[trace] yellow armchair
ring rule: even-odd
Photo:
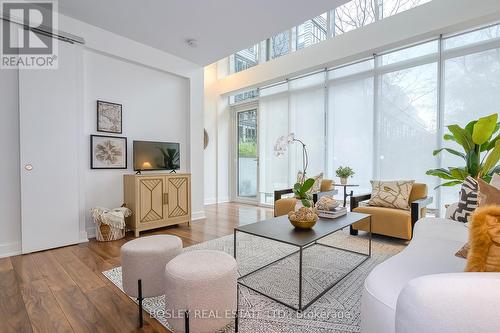
[[[410,210],[405,210],[393,208],[370,206],[359,206],[360,202],[370,199],[371,195],[368,194],[351,197],[351,211],[368,214],[371,214],[372,229],[372,233],[384,235],[407,240],[411,240],[413,235],[413,229],[414,225],[420,218],[425,216],[427,211],[426,205],[432,203],[433,198],[427,196],[428,191],[427,184],[415,183],[412,188],[409,199],[410,206]],[[369,220],[366,219],[357,223],[353,224],[350,228],[351,235],[357,235],[359,230],[365,231],[369,231]]]

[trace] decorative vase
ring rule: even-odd
[[[348,178],[342,177],[340,179],[341,185],[346,185],[348,181]]]
[[[288,214],[288,218],[291,224],[295,227],[299,229],[311,229],[316,223],[318,219],[318,215],[315,212],[313,208],[303,207],[295,211]]]

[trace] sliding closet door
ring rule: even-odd
[[[78,243],[79,238],[79,135],[80,131],[79,110],[81,106],[82,52],[80,47],[59,41],[59,68],[55,70],[21,70],[19,76],[21,178],[22,252],[26,253]]]

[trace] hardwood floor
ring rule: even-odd
[[[128,234],[123,240],[103,243],[92,240],[86,243],[31,254],[0,259],[0,333],[51,332],[168,332],[162,325],[145,314],[145,325],[143,329],[137,329],[137,305],[100,273],[120,265],[120,246],[134,238],[132,234]],[[155,231],[142,233],[141,236],[156,234],[170,234],[180,236],[185,247],[231,234],[235,226],[251,223],[272,217],[272,209],[232,203],[223,204],[206,206],[206,219],[192,222],[190,228],[185,225],[160,229]]]

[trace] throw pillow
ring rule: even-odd
[[[500,204],[500,189],[487,183],[481,179],[478,179],[479,191],[478,195],[479,199],[479,206],[482,206],[494,204]]]
[[[411,180],[412,181],[371,181],[372,189],[371,197],[369,201],[370,206],[386,207],[409,210],[410,208],[409,203],[409,199],[412,188],[415,181]]]
[[[490,205],[479,207],[472,216],[469,238],[470,249],[467,260],[467,265],[465,271],[470,272],[500,272],[500,205]]]
[[[455,253],[455,256],[462,258],[467,259],[469,250],[470,250],[470,246],[469,243],[467,243],[463,245],[462,248]]]
[[[327,179],[323,179],[321,182],[320,188],[320,192],[324,192],[333,190],[334,188],[333,184],[334,186],[333,180]]]
[[[465,223],[469,222],[471,216],[474,211],[478,206],[478,183],[472,176],[468,176],[463,183],[460,191],[459,200],[458,204],[456,209],[451,216],[452,219],[459,222]]]
[[[321,173],[313,177],[309,177],[307,178],[312,178],[315,180],[313,185],[309,191],[307,192],[311,194],[318,193],[320,190],[321,185],[323,178],[323,172],[321,172]],[[297,182],[298,182],[302,183],[304,180],[304,176],[301,170],[297,174]]]

